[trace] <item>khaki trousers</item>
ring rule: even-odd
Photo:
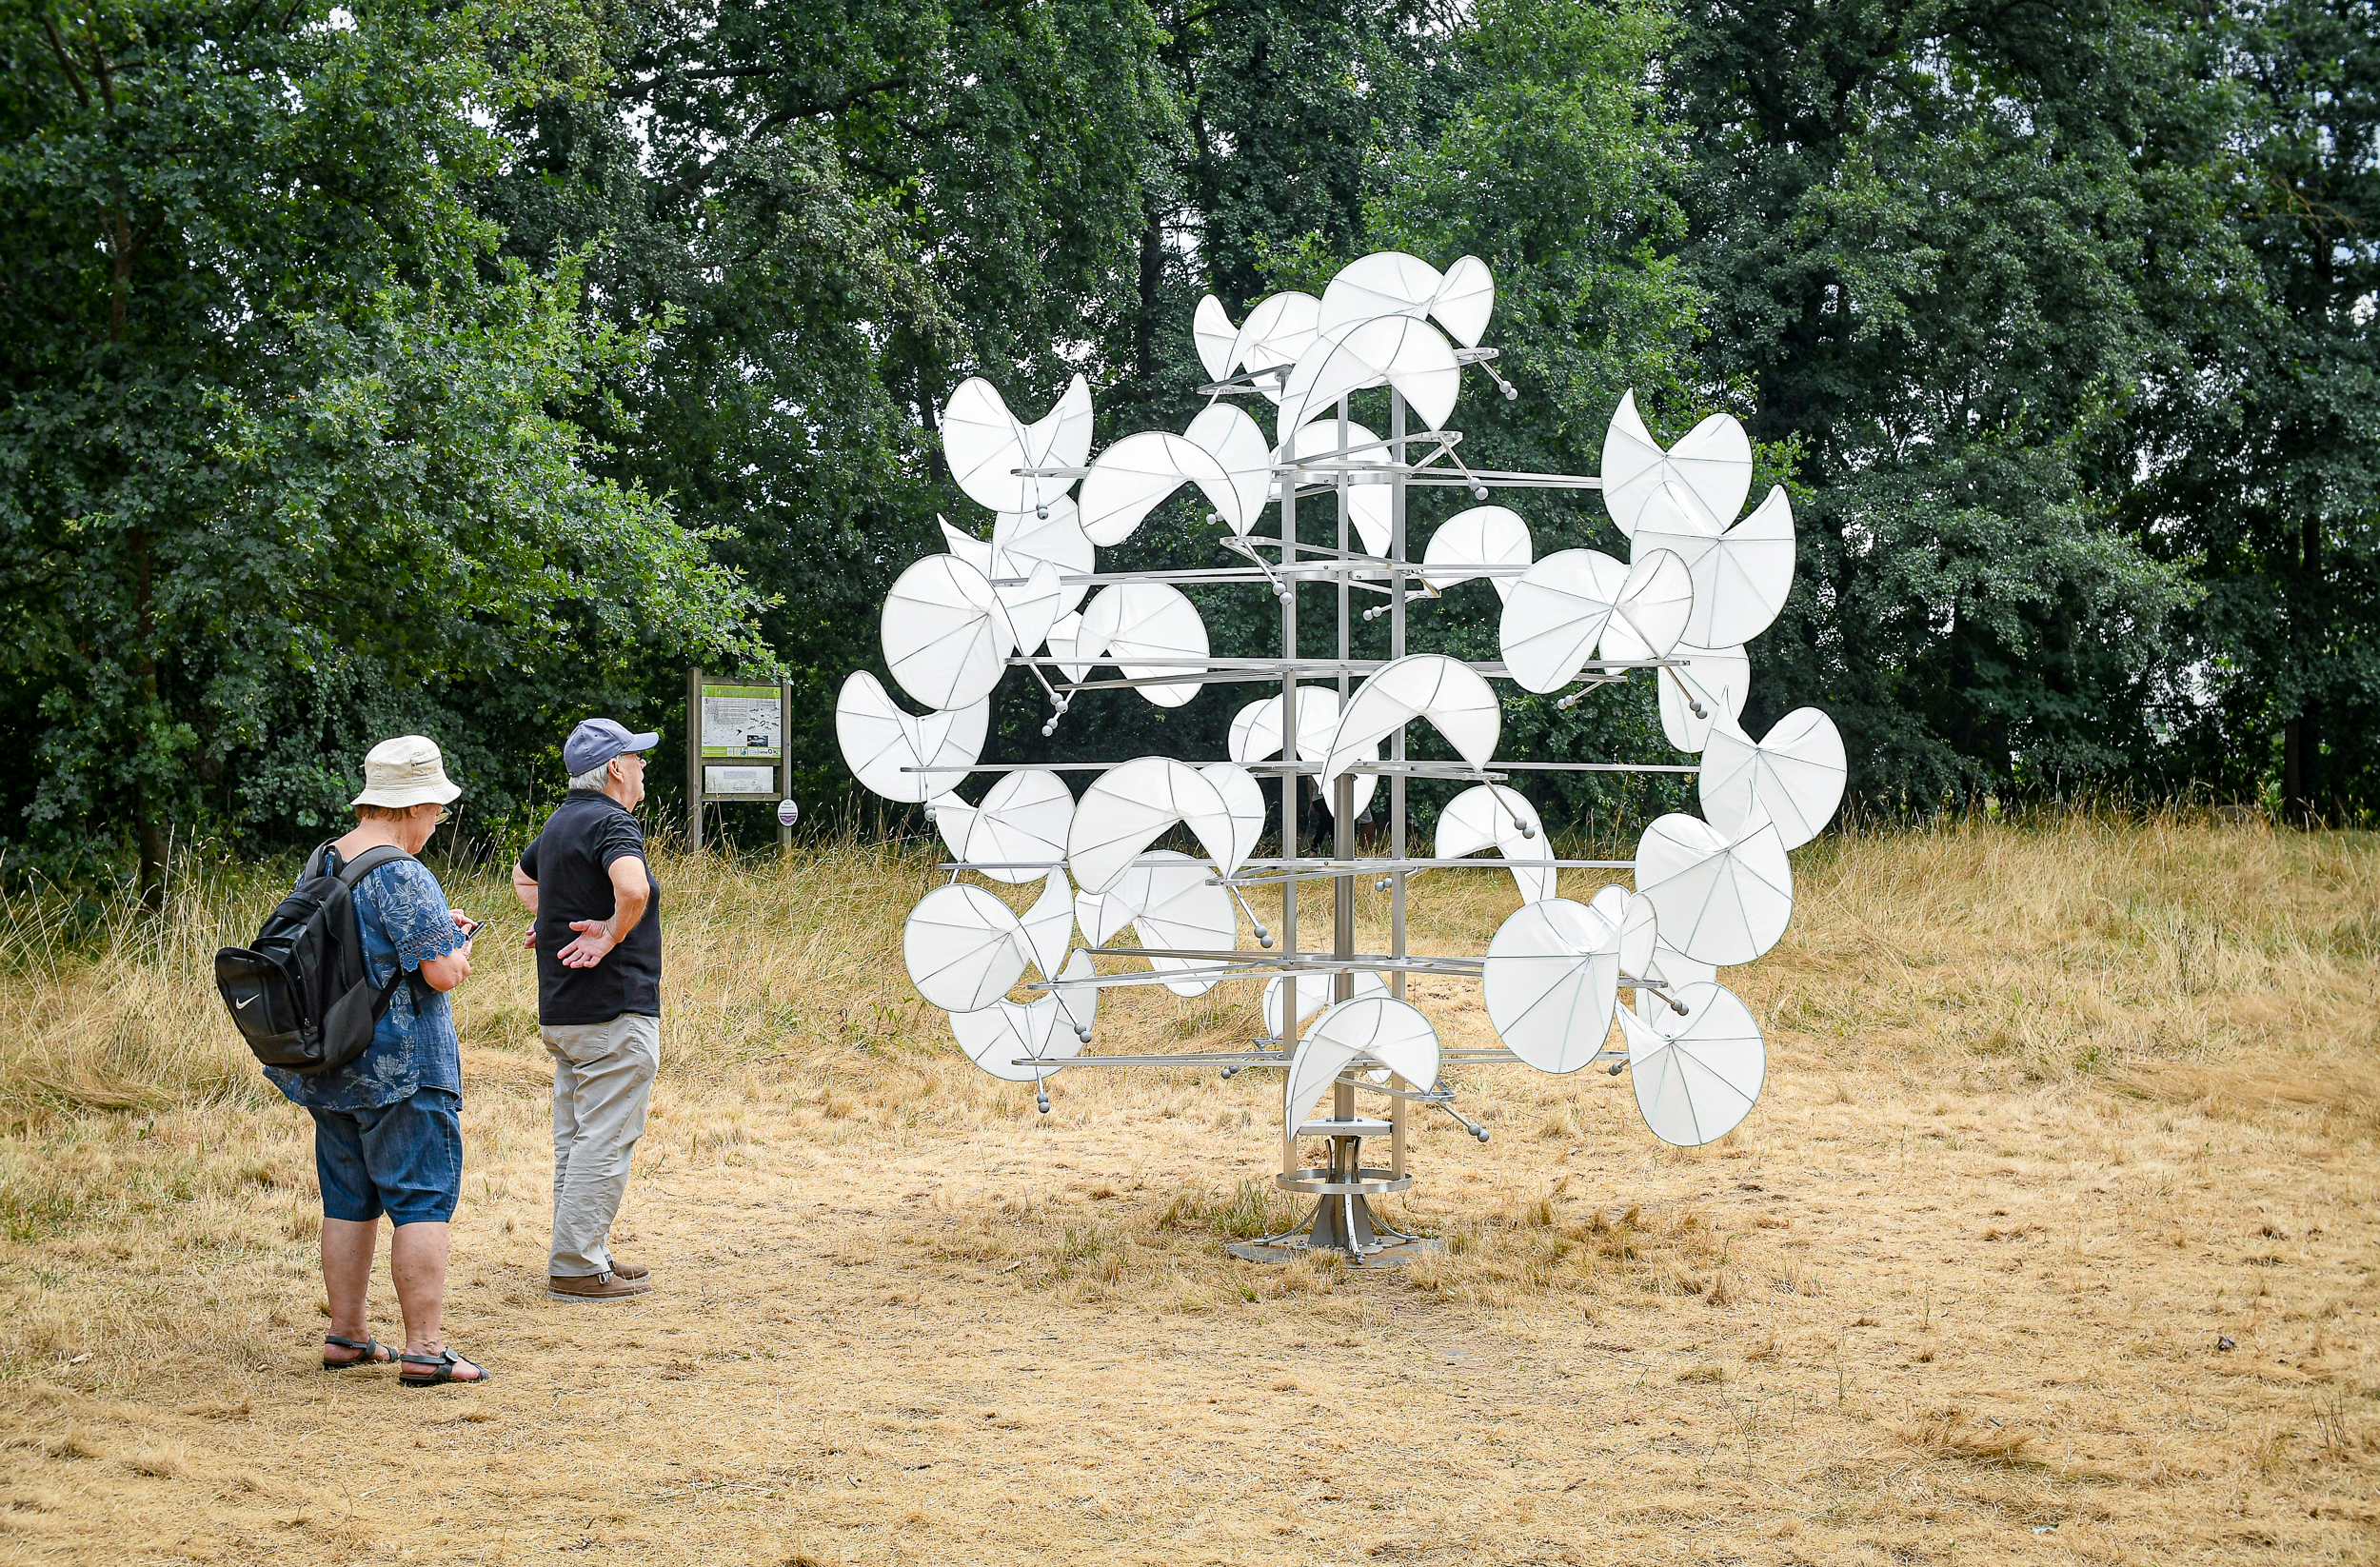
[[[608,1237],[625,1194],[633,1149],[644,1129],[651,1086],[657,1071],[660,1037],[659,1018],[625,1012],[605,1023],[543,1026],[542,1039],[555,1062],[553,1107],[555,1160],[553,1226],[549,1274],[554,1277],[587,1277],[611,1271]]]

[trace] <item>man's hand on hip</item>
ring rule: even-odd
[[[558,959],[565,966],[574,968],[591,968],[600,963],[606,955],[618,945],[618,939],[611,934],[608,922],[589,920],[571,922],[570,928],[581,934],[559,952]]]

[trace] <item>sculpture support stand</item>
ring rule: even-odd
[[[1375,1218],[1368,1198],[1410,1189],[1414,1178],[1359,1162],[1363,1137],[1387,1135],[1392,1128],[1387,1121],[1335,1116],[1332,1121],[1308,1122],[1299,1128],[1299,1136],[1328,1136],[1330,1144],[1330,1164],[1283,1174],[1276,1179],[1282,1188],[1317,1196],[1317,1203],[1296,1229],[1278,1235],[1226,1245],[1230,1256],[1257,1262],[1288,1261],[1318,1253],[1337,1253],[1353,1265],[1395,1264],[1440,1248],[1438,1240],[1402,1232]],[[1351,1097],[1352,1091],[1342,1084],[1336,1093]]]
[[[1282,1234],[1227,1245],[1229,1255],[1250,1261],[1286,1261],[1319,1252],[1338,1253],[1356,1265],[1401,1262],[1419,1253],[1439,1250],[1439,1241],[1397,1230],[1373,1217],[1369,1198],[1410,1189],[1414,1179],[1404,1168],[1404,1098],[1394,1099],[1393,1121],[1358,1117],[1354,1083],[1343,1077],[1332,1086],[1331,1119],[1300,1124],[1284,1141],[1284,1167],[1276,1180],[1280,1188],[1316,1196],[1316,1205],[1297,1228]],[[1335,861],[1352,865],[1357,852],[1353,775],[1343,772],[1336,779],[1332,803]],[[1356,874],[1334,877],[1334,960],[1355,959]],[[1330,1150],[1327,1165],[1295,1168],[1295,1141],[1306,1137],[1327,1137]],[[1362,1164],[1361,1144],[1365,1136],[1392,1138],[1392,1163],[1388,1168]],[[1339,621],[1339,657],[1343,664],[1351,652],[1345,580],[1341,579]],[[1350,1001],[1356,992],[1353,967],[1340,967],[1334,977],[1333,1002]],[[1345,476],[1339,478],[1340,500],[1339,546],[1343,556],[1347,541]],[[1392,798],[1401,851],[1401,786]],[[1403,930],[1399,906],[1394,945],[1401,958]],[[1345,446],[1343,400],[1340,408],[1341,447]],[[1295,899],[1296,881],[1291,879],[1285,896]],[[1396,396],[1401,426],[1401,397]],[[1402,557],[1401,529],[1397,553]]]

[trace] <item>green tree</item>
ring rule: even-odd
[[[848,786],[833,737],[833,697],[849,670],[877,661],[877,614],[892,578],[919,556],[942,547],[935,514],[980,530],[986,520],[942,477],[933,424],[951,389],[969,373],[989,374],[1023,418],[1041,412],[1080,368],[1106,394],[1130,360],[1143,198],[1174,129],[1172,99],[1152,60],[1159,36],[1140,0],[1030,7],[978,0],[803,0],[791,9],[733,0],[721,6],[637,3],[617,8],[587,89],[522,103],[500,121],[514,156],[475,186],[480,208],[506,226],[507,250],[535,264],[587,247],[589,310],[620,326],[667,316],[650,365],[608,387],[627,425],[585,411],[613,447],[605,471],[668,498],[687,521],[716,531],[714,550],[779,601],[760,622],[801,689],[798,783],[810,795]],[[649,689],[669,692],[677,671],[652,666]]]
[[[1702,378],[1696,349],[1704,300],[1675,258],[1687,231],[1676,194],[1683,171],[1682,141],[1649,82],[1674,25],[1663,6],[1636,2],[1594,9],[1557,0],[1484,0],[1445,45],[1446,69],[1462,85],[1432,138],[1417,146],[1384,148],[1375,163],[1364,248],[1407,249],[1441,267],[1467,253],[1486,261],[1498,286],[1487,342],[1518,396],[1501,400],[1476,371],[1456,416],[1467,461],[1481,466],[1593,475],[1612,412],[1631,388],[1649,418],[1684,428],[1717,405],[1742,406],[1740,393]],[[1552,698],[1507,694],[1505,754],[1522,760],[1671,760],[1647,679],[1639,679],[1562,711]],[[1673,791],[1640,778],[1570,774],[1522,780],[1553,821],[1622,823],[1673,800]],[[1587,546],[1626,558],[1627,546],[1594,491],[1497,492],[1529,522],[1537,554]],[[1498,658],[1495,591],[1483,581],[1452,588],[1448,605],[1416,606],[1413,645]],[[1475,502],[1465,490],[1418,491],[1410,532],[1418,550],[1441,518]]]
[[[399,722],[447,740],[481,808],[500,807],[566,704],[612,692],[654,650],[731,645],[757,655],[750,596],[643,491],[588,474],[589,438],[553,411],[640,362],[646,346],[636,329],[590,330],[579,317],[574,266],[541,280],[496,261],[493,229],[462,200],[462,182],[493,171],[504,150],[475,116],[573,68],[571,14],[407,3],[301,4],[277,10],[201,0],[116,0],[68,12],[19,0],[0,11],[0,207],[11,241],[0,258],[0,698],[19,736],[0,782],[31,850],[55,858],[129,835],[153,897],[173,829],[290,833],[336,815],[361,747]]]
[[[1799,584],[1777,630],[1755,645],[1752,725],[1805,700],[1826,705],[1846,730],[1858,791],[1928,804],[1968,791],[2123,782],[2149,764],[2172,614],[2194,595],[2187,570],[2122,527],[2118,507],[2158,391],[2192,382],[2199,321],[2227,313],[2249,268],[2232,229],[2221,148],[2232,102],[2182,17],[2128,4],[1976,6],[1954,0],[1769,1],[1730,7],[1689,1],[1663,76],[1695,149],[1685,259],[1713,302],[1710,364],[1752,384],[1755,438],[1798,442]]]
[[[2380,9],[2345,0],[2285,0],[2207,19],[2201,29],[2239,103],[2231,223],[2252,260],[2227,308],[2208,311],[2192,355],[2193,373],[2143,445],[2128,517],[2148,546],[2193,574],[2206,595],[2184,620],[2162,711],[2176,739],[2168,772],[2251,798],[2268,789],[2290,820],[2364,818],[2380,809],[2380,350],[2373,317],[2380,301]]]

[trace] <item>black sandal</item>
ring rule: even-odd
[[[422,1356],[407,1353],[398,1355],[397,1359],[408,1366],[428,1366],[437,1368],[430,1374],[422,1374],[409,1371],[401,1373],[399,1379],[401,1385],[407,1387],[427,1387],[450,1383],[467,1386],[483,1384],[492,1379],[491,1374],[484,1367],[472,1362],[461,1362],[450,1349],[443,1349],[434,1356]],[[477,1374],[469,1379],[453,1375],[457,1363],[470,1363]]]
[[[367,1338],[358,1340],[328,1333],[325,1339],[326,1344],[358,1351],[357,1359],[349,1360],[322,1359],[322,1367],[327,1372],[334,1372],[366,1365],[385,1365],[392,1363],[399,1358],[397,1350]]]

